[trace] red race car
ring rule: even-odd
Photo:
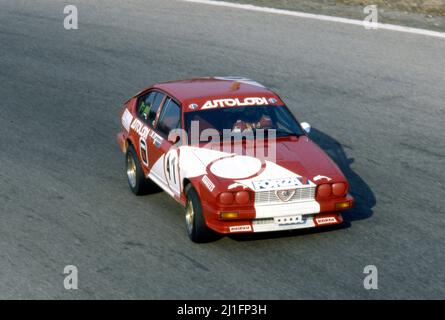
[[[156,84],[138,94],[125,103],[121,117],[122,130],[118,135],[118,142],[122,151],[126,154],[126,169],[130,189],[137,195],[143,194],[158,186],[184,206],[187,234],[193,242],[206,242],[216,233],[225,234],[275,231],[316,227],[343,223],[340,211],[352,207],[353,199],[348,193],[348,182],[338,167],[308,136],[310,124],[297,122],[280,97],[257,82],[239,77],[211,77]]]

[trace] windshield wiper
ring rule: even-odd
[[[278,137],[297,136],[295,137],[297,137],[301,136],[302,135],[294,132],[290,132],[285,130],[279,129],[275,129],[276,135]]]

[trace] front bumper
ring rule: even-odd
[[[353,207],[353,198],[349,195],[340,199],[332,199],[325,201],[319,203],[318,207],[305,205],[296,203],[293,210],[282,210],[279,206],[275,206],[276,210],[270,205],[267,211],[265,208],[248,210],[238,210],[241,218],[234,220],[223,220],[219,218],[221,211],[204,205],[203,208],[207,226],[211,229],[222,234],[245,233],[267,232],[302,229],[341,224],[343,221],[340,211],[345,209],[338,209],[336,203],[349,203],[349,208]],[[293,222],[290,219],[301,215],[301,220]],[[288,220],[283,223],[284,218]]]

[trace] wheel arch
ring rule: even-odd
[[[186,178],[183,178],[182,183],[182,188],[185,198],[186,196],[186,194],[188,190],[188,188],[193,187],[196,191],[196,189],[193,185],[190,179]]]
[[[197,181],[189,178],[183,178],[183,187],[182,191],[186,200],[187,196],[187,193],[190,188],[193,188],[196,192],[201,202],[202,200],[202,190],[200,189],[201,187]]]
[[[130,138],[128,136],[125,141],[125,146],[127,151],[129,147],[132,146],[134,148],[135,148],[134,144]]]

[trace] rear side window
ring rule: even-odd
[[[159,92],[157,92],[153,102],[153,104],[151,108],[148,116],[148,120],[149,124],[153,125],[154,121],[156,117],[157,111],[159,110],[159,106],[160,107],[164,97],[164,94]]]
[[[153,100],[154,100],[157,93],[155,92],[151,92],[146,95],[140,98],[138,106],[138,113],[140,117],[141,118],[147,121],[150,110],[153,105]]]
[[[163,93],[153,91],[141,97],[138,104],[138,113],[140,117],[148,124],[153,125],[153,121],[155,120],[157,112],[159,108],[164,97]]]
[[[167,137],[171,130],[175,129],[180,127],[181,114],[181,110],[179,105],[174,101],[170,98],[168,98],[161,112],[157,125],[157,130]]]

